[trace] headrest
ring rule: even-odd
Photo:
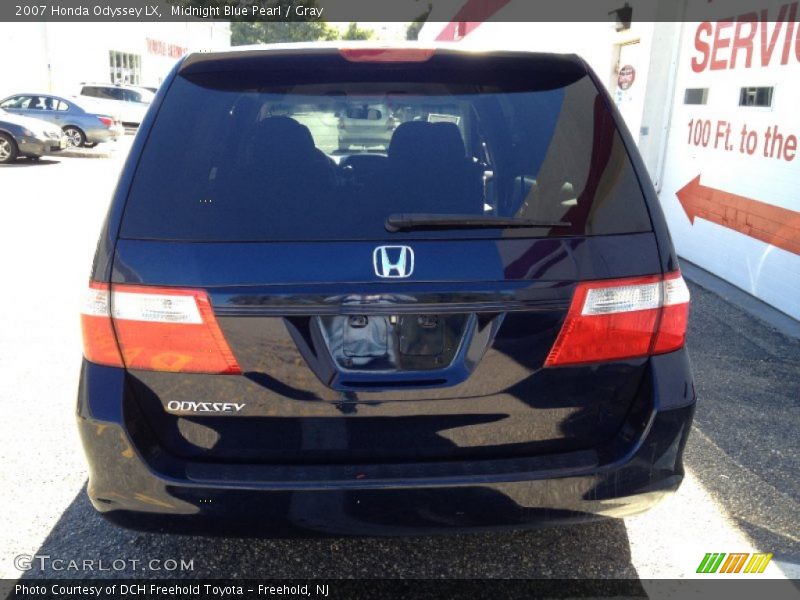
[[[458,127],[453,123],[444,122],[432,123],[421,121],[409,121],[398,126],[393,134],[388,151],[389,159],[418,162],[426,161],[438,163],[457,160],[465,158],[465,147]]]
[[[462,158],[466,158],[466,152],[462,136],[457,125],[449,122],[440,122],[431,124],[434,137],[437,146],[440,146],[445,155]]]
[[[315,149],[314,141],[309,129],[292,118],[284,116],[274,116],[263,120],[258,124],[256,136],[258,145],[271,149],[280,150],[282,154],[291,155],[311,154]]]

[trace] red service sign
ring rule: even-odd
[[[695,31],[694,48],[697,52],[691,59],[691,67],[694,72],[700,73],[706,70],[718,70],[759,67],[764,68],[777,65],[786,65],[791,62],[800,62],[800,27],[797,21],[799,3],[795,1],[781,6],[777,13],[765,9],[749,12],[738,16],[713,23],[705,22],[700,23]]]
[[[634,67],[630,65],[626,65],[621,67],[618,73],[618,87],[623,90],[629,89],[632,85],[635,79],[635,75],[636,73]]]
[[[148,52],[151,54],[175,58],[179,58],[186,53],[186,48],[175,44],[172,44],[158,40],[147,38],[147,42]]]

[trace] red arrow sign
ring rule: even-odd
[[[800,255],[800,213],[706,186],[700,185],[700,174],[675,193],[692,224],[697,217],[710,221],[793,253]]]

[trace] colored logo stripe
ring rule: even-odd
[[[698,573],[716,573],[716,572],[725,556],[725,553],[706,553],[697,570]]]
[[[762,553],[760,554],[753,554],[752,557],[744,571],[746,573],[763,573],[771,559],[773,557],[773,553]]]
[[[739,573],[749,555],[748,553],[733,553],[728,555],[728,557],[723,564],[720,571],[722,573]]]
[[[756,553],[752,555],[748,553],[706,553],[697,569],[697,573],[731,573],[740,573],[744,566],[744,573],[763,573],[773,556],[773,553]],[[750,557],[749,561],[746,560]]]

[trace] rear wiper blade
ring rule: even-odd
[[[385,220],[385,229],[390,232],[409,231],[413,230],[458,229],[551,228],[571,227],[571,223],[564,221],[547,221],[508,217],[500,217],[488,215],[445,214],[408,213],[406,214],[392,214]]]

